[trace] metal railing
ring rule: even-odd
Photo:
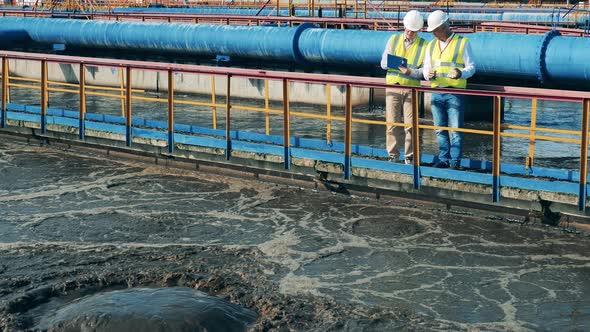
[[[166,125],[168,152],[173,153],[175,148],[175,105],[182,103],[211,107],[213,122],[213,130],[217,128],[217,109],[225,109],[225,159],[232,159],[232,115],[234,111],[265,112],[265,133],[269,133],[269,114],[282,114],[284,169],[291,169],[291,138],[296,136],[292,131],[291,118],[302,117],[325,121],[327,139],[331,140],[330,135],[336,121],[344,124],[343,175],[346,180],[352,177],[352,124],[357,123],[413,127],[413,164],[410,172],[413,178],[413,185],[416,190],[420,189],[423,170],[427,167],[421,163],[420,131],[441,129],[491,137],[493,147],[491,171],[492,202],[500,201],[501,178],[500,174],[502,138],[511,137],[529,140],[529,149],[526,157],[527,167],[533,166],[535,141],[563,142],[580,146],[577,187],[578,209],[586,209],[588,162],[588,136],[590,109],[590,93],[586,92],[479,85],[471,85],[466,89],[434,88],[424,85],[417,87],[406,87],[411,91],[414,102],[412,106],[413,124],[408,124],[361,118],[353,116],[352,87],[375,89],[388,89],[383,79],[351,76],[311,74],[189,65],[62,56],[0,51],[0,57],[2,65],[1,128],[7,127],[7,107],[10,96],[9,88],[20,86],[23,78],[10,77],[9,59],[19,61],[26,60],[39,62],[41,77],[32,84],[25,84],[27,88],[40,89],[40,130],[43,135],[47,132],[47,115],[48,91],[53,90],[79,94],[78,117],[78,136],[80,140],[85,140],[86,95],[96,94],[124,100],[123,114],[125,127],[125,144],[130,147],[133,143],[132,99],[138,99],[166,103],[167,118]],[[434,92],[493,97],[493,120],[492,129],[439,127],[420,123],[418,97],[420,92]],[[537,100],[569,101],[579,103],[582,111],[580,130],[539,127],[536,122]],[[325,115],[291,111],[289,82],[300,82],[326,85],[327,95]],[[175,99],[175,77],[176,73],[204,75],[212,77],[211,102],[203,102]],[[86,71],[89,66],[118,68],[125,73],[123,95],[91,91],[100,88],[86,84]],[[256,107],[234,101],[231,89],[231,82],[238,78],[265,80],[265,107]],[[165,73],[168,86],[165,100],[137,95],[144,91],[133,89],[132,75],[133,71],[155,71]],[[532,99],[531,122],[529,126],[502,123],[502,101],[506,98]],[[47,69],[48,63],[79,65],[79,84],[67,83],[67,88],[77,85],[78,89],[51,88]],[[330,90],[332,86],[344,86],[344,116],[335,115],[331,113]],[[282,85],[282,109],[269,107],[268,81],[279,81]],[[215,77],[222,77],[226,80],[224,104],[216,101]],[[529,132],[527,133],[503,131],[503,128]],[[551,134],[566,134],[571,137],[562,137]]]

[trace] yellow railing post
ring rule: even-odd
[[[2,115],[0,127],[5,129],[7,122],[7,107],[9,91],[8,88],[9,82],[8,57],[2,57],[2,84],[1,105],[1,109]]]
[[[174,73],[172,69],[168,69],[167,75],[168,81],[168,152],[173,154],[174,150]]]
[[[126,145],[130,147],[132,140],[132,90],[131,92],[132,82],[131,77],[132,71],[130,67],[125,67],[126,80],[125,91],[125,107],[126,129]]]
[[[331,142],[331,84],[327,83],[329,84],[326,84],[326,140],[328,144]]]
[[[579,186],[578,209],[581,211],[585,211],[586,207],[587,187],[588,161],[588,136],[590,112],[590,99],[585,98],[582,104],[583,108],[582,113],[581,140],[580,145],[580,165]]]
[[[284,169],[290,169],[290,118],[289,95],[289,82],[287,79],[283,79],[283,125],[284,147]]]
[[[48,95],[47,92],[47,60],[41,60],[41,133],[46,133],[46,119]]]
[[[85,73],[85,67],[84,63],[80,63],[79,68],[79,139],[83,140],[85,136],[85,124],[86,102],[86,96]]]
[[[351,175],[351,155],[352,133],[352,105],[351,98],[352,88],[350,84],[346,84],[345,119],[345,131],[344,168],[344,179],[350,179]]]
[[[212,107],[212,115],[213,129],[217,129],[217,122],[216,103],[216,98],[215,79],[215,75],[211,75],[211,102],[213,106]]]
[[[121,116],[125,116],[125,78],[123,70],[123,68],[119,68],[120,80],[120,93],[121,99],[120,97],[121,103]]]
[[[269,83],[267,79],[265,79],[264,82],[264,88],[265,108],[265,131],[266,135],[270,135],[270,122],[269,101]]]
[[[537,105],[537,98],[533,98],[531,105],[531,119],[530,128],[529,149],[528,154],[525,165],[526,169],[528,169],[534,165],[535,142],[536,128]]]
[[[493,181],[492,186],[492,198],[493,202],[499,202],[500,198],[500,177],[501,139],[501,110],[502,96],[494,96],[493,99],[493,152],[492,177]]]
[[[414,189],[420,189],[420,182],[421,177],[420,172],[420,146],[419,123],[419,91],[415,88],[411,90],[412,96],[412,133],[411,131],[412,139],[413,171],[413,175]]]
[[[231,94],[231,74],[227,74],[226,77],[226,122],[225,126],[226,132],[226,160],[229,160],[231,156],[231,140],[230,123],[231,125],[230,118],[231,104],[230,100]]]

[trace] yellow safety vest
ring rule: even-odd
[[[430,42],[428,46],[430,51],[432,69],[436,71],[436,75],[434,79],[431,79],[431,87],[445,87],[466,88],[467,80],[462,78],[456,79],[449,78],[448,75],[452,68],[464,69],[463,53],[467,38],[455,34],[447,45],[445,49],[441,51],[440,44],[436,38]]]
[[[412,69],[416,69],[422,66],[426,42],[423,38],[416,36],[407,49],[405,46],[405,38],[403,33],[391,37],[389,41],[389,54],[390,54],[406,58],[408,61],[408,68]],[[391,85],[396,84],[414,86],[420,86],[420,81],[409,76],[402,74],[400,70],[396,68],[387,68],[386,83]]]

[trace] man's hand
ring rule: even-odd
[[[436,72],[437,74],[436,70],[430,69],[429,73],[428,74],[428,78],[430,79],[434,79],[436,76]]]
[[[403,66],[399,66],[398,68],[402,73],[403,74],[407,76],[409,76],[411,73],[411,69],[408,68]]]
[[[459,79],[462,75],[461,70],[457,68],[453,68],[449,73],[449,78],[454,79]]]

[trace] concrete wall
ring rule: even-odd
[[[186,73],[175,73],[174,92],[204,95],[211,95],[212,85],[212,76]],[[290,82],[289,93],[290,102],[296,102],[325,105],[327,100],[326,86],[321,84],[315,84],[296,82]],[[151,71],[136,70],[132,71],[132,87],[136,89],[142,89],[161,92],[167,91],[167,73]],[[265,99],[264,81],[259,79],[237,78],[231,78],[231,97],[258,99]],[[101,67],[87,66],[86,84],[113,87],[121,87],[121,69],[114,67]],[[48,68],[48,78],[52,81],[71,83],[79,83],[79,65],[49,63]],[[24,60],[9,60],[10,75],[37,79],[41,77],[40,62]],[[345,106],[345,88],[341,86],[331,86],[330,91],[332,106]],[[352,105],[360,105],[369,103],[369,89],[354,87],[352,93]],[[282,81],[269,81],[269,99],[279,101],[283,99]],[[215,96],[226,96],[226,76],[215,76]]]

